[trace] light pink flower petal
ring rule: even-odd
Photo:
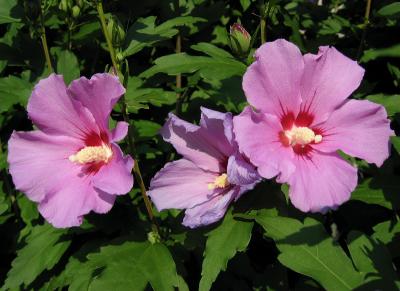
[[[67,93],[67,89],[62,76],[60,75],[51,74],[48,78],[41,80],[35,87],[29,100],[27,108],[29,117],[38,128],[49,134],[64,135],[78,138],[84,140],[88,134],[94,133],[99,134],[99,128],[91,112],[79,102],[71,98]]]
[[[303,110],[308,111],[314,115],[314,125],[326,120],[333,111],[345,101],[345,100],[360,84],[364,74],[364,69],[354,61],[345,56],[332,47],[320,47],[318,55],[308,54],[304,55],[304,61],[305,65],[301,88],[301,94],[303,102],[301,106]]]
[[[237,155],[233,155],[229,157],[227,168],[228,180],[230,184],[239,185],[248,185],[253,184],[261,179],[256,169],[253,165],[243,159],[238,153]]]
[[[290,177],[289,182],[290,187],[289,196],[294,206],[304,212],[323,212],[331,208],[335,208],[350,199],[351,193],[357,185],[357,169],[353,167],[335,153],[331,154],[325,154],[317,151],[313,151],[310,159],[306,157],[298,156],[296,162],[296,172]]]
[[[386,111],[384,107],[369,101],[350,100],[337,110],[333,112],[328,120],[320,126],[326,131],[322,142],[315,147],[321,151],[330,152],[341,150],[348,154],[363,159],[370,163],[374,163],[380,167],[390,154],[390,136],[395,134],[390,128],[390,121],[388,120]]]
[[[98,172],[94,175],[92,180],[94,187],[95,187],[107,193],[111,194],[120,195],[128,193],[131,189],[133,185],[133,178],[131,173],[134,163],[133,159],[129,155],[124,157],[122,152],[118,145],[112,145],[113,156],[111,160],[108,164],[102,166]]]
[[[68,157],[73,154],[82,147],[82,143],[78,140],[69,137],[48,135],[40,131],[24,132],[16,132],[14,131],[8,143],[8,157],[9,169],[12,176],[15,187],[26,194],[30,200],[37,202],[41,201],[48,192],[61,182],[65,180],[65,176],[68,172],[73,171],[78,167],[69,161]]]
[[[125,138],[128,132],[128,128],[129,126],[127,122],[121,121],[119,122],[117,122],[116,126],[111,132],[111,140],[114,142],[118,142]]]
[[[92,75],[90,80],[85,77],[82,77],[76,80],[72,81],[68,89],[68,93],[76,100],[82,103],[87,108],[88,108],[93,115],[97,123],[103,131],[108,130],[108,119],[114,105],[125,92],[124,88],[116,76],[106,73]]]
[[[183,221],[183,225],[191,228],[195,228],[201,226],[208,225],[217,221],[221,219],[224,215],[230,203],[234,199],[238,192],[238,189],[235,187],[230,190],[222,195],[219,195],[208,201],[202,204],[196,206],[185,211],[185,216]]]
[[[159,211],[171,208],[177,209],[190,208],[209,200],[216,194],[216,191],[208,189],[208,184],[214,182],[218,174],[205,171],[198,167],[191,161],[185,159],[182,159],[169,163],[155,175],[155,177],[151,180],[150,187],[148,194]]]
[[[205,135],[209,135],[214,145],[222,152],[227,156],[231,155],[234,150],[235,143],[233,135],[233,122],[231,113],[223,113],[205,108],[206,107],[201,107],[201,114],[200,125]]]
[[[282,130],[281,124],[276,116],[268,114],[256,113],[249,106],[239,115],[234,117],[234,132],[240,149],[258,169],[259,174],[265,178],[269,179],[277,175],[281,181],[286,181],[290,175],[294,172],[295,167],[292,161],[294,155],[293,150],[289,147],[284,147],[279,139],[279,134]]]
[[[217,145],[218,141],[210,139],[210,137],[206,132],[206,131],[199,126],[189,123],[180,119],[171,113],[169,118],[160,132],[165,140],[173,145],[177,151],[179,153],[187,159],[190,160],[199,167],[205,170],[217,172],[224,170],[224,163],[226,159],[226,155],[222,152],[220,150]]]
[[[280,117],[284,112],[291,111],[296,115],[299,109],[301,101],[300,90],[300,84],[304,66],[303,57],[299,49],[293,44],[282,39],[263,44],[255,53],[256,60],[247,70],[243,78],[243,88],[246,96],[249,103],[262,112],[274,114]]]
[[[62,183],[57,190],[47,195],[45,199],[40,202],[39,207],[39,211],[43,217],[55,227],[60,228],[64,228],[78,226],[82,223],[83,216],[87,214],[92,210],[99,213],[106,213],[112,208],[115,198],[108,194],[101,191],[96,191],[87,180],[77,175],[72,175]]]

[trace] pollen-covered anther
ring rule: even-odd
[[[289,130],[285,131],[285,135],[289,140],[291,145],[295,145],[298,144],[302,145],[306,145],[312,142],[317,143],[321,142],[322,140],[322,136],[318,134],[319,135],[315,135],[314,131],[311,129],[307,127],[299,127],[293,126],[293,128]]]
[[[103,144],[102,146],[88,146],[83,148],[75,154],[69,156],[69,160],[72,162],[83,164],[87,163],[96,162],[108,162],[112,156],[112,151],[110,147],[106,145]]]
[[[229,186],[228,175],[225,173],[215,178],[215,180],[213,183],[209,183],[208,185],[208,189],[211,190],[218,188],[224,188],[228,186]]]

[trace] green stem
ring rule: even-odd
[[[156,232],[160,237],[160,230],[157,222],[153,214],[152,205],[146,191],[138,161],[134,144],[134,139],[131,125],[128,129],[128,144],[131,155],[135,157],[134,167],[133,170],[136,178],[136,182],[139,186],[145,205],[148,215],[152,223],[152,227],[154,232]],[[123,76],[120,70],[120,66],[116,59],[115,49],[114,48],[109,34],[107,29],[106,24],[103,8],[102,1],[97,1],[97,9],[102,27],[104,35],[106,39],[107,44],[114,69],[119,77],[123,80]],[[123,94],[120,101],[124,121],[130,125],[126,102]]]
[[[180,89],[182,88],[182,76],[181,74],[177,74],[176,79],[176,87],[178,92],[177,95],[176,109],[175,112],[178,117],[180,116],[182,108],[182,103],[183,99],[181,95]],[[182,50],[181,47],[181,36],[182,35],[178,34],[176,40],[176,47],[175,51],[178,55],[179,52],[180,54]]]
[[[363,47],[365,42],[367,31],[367,30],[369,23],[369,19],[371,8],[372,0],[367,0],[365,11],[364,19],[362,36],[358,50],[357,56],[357,60],[359,60],[363,51]]]
[[[263,16],[260,21],[261,37],[261,42],[263,45],[266,41],[266,20]]]
[[[106,22],[103,8],[102,1],[98,1],[97,4],[97,9],[102,27],[104,35],[106,39],[107,44],[114,69],[118,72],[119,72],[119,66],[116,59],[116,55],[112,42],[110,35],[108,33],[107,26]]]
[[[40,10],[40,20],[41,30],[40,35],[41,33],[41,39],[43,50],[44,52],[47,65],[48,68],[50,72],[53,72],[53,69],[52,65],[49,51],[47,41],[45,28],[44,21],[43,12],[41,8]]]

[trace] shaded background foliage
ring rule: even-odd
[[[399,161],[400,139],[394,136],[392,154],[381,169],[356,159],[348,160],[359,168],[359,185],[352,195],[352,199],[337,210],[323,214],[303,214],[293,208],[287,198],[287,189],[267,180],[244,196],[229,210],[223,221],[208,227],[190,230],[181,226],[182,213],[173,210],[156,213],[163,237],[161,241],[152,232],[142,199],[136,186],[129,194],[118,198],[112,211],[106,215],[89,214],[80,228],[54,229],[41,218],[35,205],[13,187],[7,168],[7,140],[13,130],[31,130],[32,126],[27,117],[25,107],[32,88],[39,80],[49,74],[40,40],[44,23],[52,62],[56,72],[64,75],[66,82],[109,69],[111,62],[93,3],[79,0],[57,1],[43,0],[41,9],[32,1],[0,0],[0,138],[1,144],[0,167],[0,285],[5,290],[24,289],[119,290],[198,290],[315,290],[319,289],[342,290],[399,289],[400,227],[399,218],[400,196]],[[167,162],[176,158],[173,148],[157,135],[169,112],[174,111],[187,121],[196,122],[200,114],[199,106],[239,113],[246,103],[241,87],[241,77],[252,60],[252,53],[260,44],[260,19],[266,20],[266,40],[286,38],[298,45],[303,52],[316,52],[320,45],[332,45],[353,59],[357,59],[366,70],[365,79],[352,98],[372,100],[385,106],[392,121],[392,128],[399,131],[400,87],[400,1],[373,1],[368,22],[365,18],[366,1],[325,0],[263,1],[151,0],[146,1],[108,1],[104,3],[107,17],[121,26],[112,30],[118,60],[124,63],[123,69],[127,82],[126,100],[135,137],[136,149],[146,186],[154,174]],[[232,23],[240,21],[253,36],[252,50],[247,57],[238,57],[230,50],[227,30]],[[112,113],[113,122],[123,119],[118,105]],[[128,151],[126,143],[121,146]]]

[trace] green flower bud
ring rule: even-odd
[[[122,25],[118,19],[114,16],[112,16],[108,18],[107,29],[108,33],[112,40],[113,46],[116,47],[120,47],[123,43],[125,39],[125,31]]]
[[[245,28],[238,23],[234,23],[230,28],[230,32],[229,36],[231,49],[235,54],[241,57],[245,57],[247,55],[250,48],[251,38],[250,34],[245,30]]]
[[[68,12],[70,9],[72,5],[71,0],[61,0],[59,4],[59,9],[65,12]]]
[[[74,18],[78,18],[80,14],[80,8],[77,6],[73,6],[72,9],[72,15]]]

